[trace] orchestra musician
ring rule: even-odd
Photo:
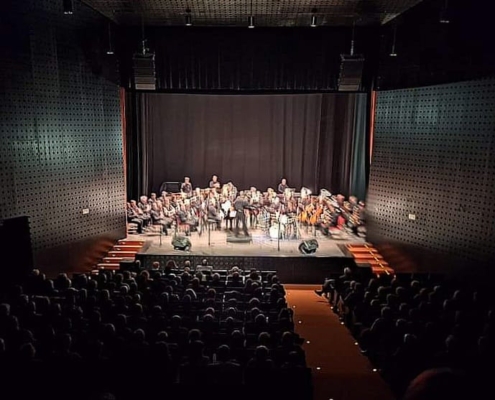
[[[221,187],[221,185],[218,179],[217,175],[213,175],[211,181],[209,183],[209,188],[216,189],[220,189]]]
[[[172,223],[172,219],[165,217],[165,214],[164,214],[162,205],[160,201],[159,201],[152,203],[151,210],[151,218],[154,225],[161,225],[162,227],[162,232],[166,235],[168,235],[168,230],[166,229],[170,228],[170,227]]]
[[[187,196],[185,197],[189,197],[192,195],[193,189],[191,182],[189,177],[185,177],[184,180],[184,181],[181,185],[181,193],[185,195]]]
[[[209,203],[207,210],[207,216],[209,220],[213,220],[216,221],[217,229],[218,230],[222,229],[221,228],[221,221],[222,219],[220,213],[217,211],[215,199],[211,199],[210,198]]]
[[[162,192],[160,198],[153,192],[149,198],[141,196],[137,202],[133,200],[127,206],[127,221],[137,223],[139,232],[152,222],[163,227],[164,232],[176,222],[187,225],[189,232],[200,226],[206,226],[207,219],[216,221],[217,228],[221,228],[221,220],[226,219],[225,230],[233,230],[232,221],[236,221],[235,234],[239,235],[242,227],[244,235],[249,235],[248,228],[260,228],[271,235],[271,229],[276,224],[281,232],[281,237],[290,238],[299,236],[299,222],[307,228],[311,226],[328,236],[332,227],[342,228],[343,225],[355,234],[363,232],[365,215],[364,204],[352,195],[347,199],[342,194],[334,195],[322,193],[318,196],[312,196],[310,190],[303,187],[299,196],[291,191],[285,178],[282,179],[276,191],[269,187],[264,194],[252,187],[237,194],[237,189],[231,181],[221,186],[216,175],[212,175],[209,187],[204,189],[197,188],[193,190],[189,177],[185,177],[181,189],[181,193],[174,194]],[[222,193],[217,189],[222,188]]]
[[[223,212],[224,216],[224,220],[226,221],[225,225],[225,229],[228,230],[232,231],[232,221],[234,220],[236,212],[234,208],[232,203],[228,197],[223,196],[222,199],[221,204],[221,208]]]
[[[288,188],[287,182],[285,178],[284,177],[281,181],[278,186],[278,193],[280,194],[284,194],[286,189]]]

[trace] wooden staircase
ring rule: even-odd
[[[120,269],[120,262],[125,259],[130,259],[134,260],[136,253],[140,251],[143,246],[145,242],[142,240],[133,240],[121,239],[113,247],[102,260],[101,262],[96,265],[96,269],[105,269],[116,270]]]
[[[358,266],[370,266],[372,270],[373,274],[377,275],[384,274],[390,275],[394,274],[394,271],[389,265],[381,254],[369,243],[365,243],[361,244],[350,244],[346,246],[348,251],[353,255],[355,261]]]

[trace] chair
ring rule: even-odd
[[[190,225],[185,222],[182,222],[179,216],[176,216],[176,227],[178,232],[182,232],[186,234],[188,237],[190,234]]]

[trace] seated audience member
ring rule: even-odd
[[[257,346],[253,357],[248,362],[246,368],[266,369],[270,369],[274,368],[274,362],[269,357],[269,349],[265,346]]]
[[[473,399],[477,398],[475,385],[468,385],[467,377],[463,374],[454,370],[446,368],[439,368],[425,371],[418,375],[409,385],[403,397],[403,400],[436,400],[440,399],[457,400]]]
[[[228,345],[222,345],[218,347],[214,357],[217,359],[208,365],[208,371],[209,383],[214,384],[231,385],[240,384],[242,380],[242,370],[240,364],[232,358],[230,349]]]

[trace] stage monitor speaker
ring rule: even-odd
[[[141,90],[155,90],[156,88],[155,58],[154,54],[135,54],[133,57],[133,85],[134,89]]]
[[[362,73],[365,59],[363,55],[347,55],[341,54],[341,61],[339,77],[338,82],[338,91],[357,91],[361,90]]]
[[[308,240],[305,240],[301,242],[298,248],[301,254],[311,254],[315,253],[319,246],[319,245],[316,239],[312,239]]]
[[[192,245],[190,239],[187,237],[179,235],[174,235],[174,236],[172,240],[172,245],[174,249],[175,250],[179,250],[188,251],[191,249]]]

